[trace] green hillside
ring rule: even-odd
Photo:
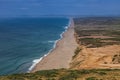
[[[100,69],[96,70],[98,69],[86,70],[73,70],[61,69],[55,70],[56,69],[52,70],[44,70],[33,73],[16,74],[11,75],[3,76],[0,77],[0,80],[120,80],[120,70],[118,69]]]

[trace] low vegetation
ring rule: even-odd
[[[79,42],[78,42],[80,45],[84,45],[88,47],[89,48],[101,47],[103,46],[116,44],[120,44],[120,18],[104,18],[97,17],[95,18],[76,18],[74,19],[75,23],[75,32],[76,32],[78,36],[77,38]]]
[[[78,47],[77,47],[74,52],[73,60],[76,56],[77,56],[82,49]]]
[[[120,70],[118,69],[100,69],[84,70],[75,70],[59,69],[58,70],[56,69],[52,70],[46,70],[40,71],[33,73],[32,73],[16,74],[4,76],[0,76],[0,80],[119,80],[120,76]]]
[[[115,64],[120,64],[120,52],[119,54],[115,54],[112,59],[112,63]]]

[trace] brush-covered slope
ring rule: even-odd
[[[118,69],[114,70],[107,69],[95,70],[96,69],[88,70],[70,70],[64,69],[61,69],[57,70],[46,70],[40,71],[33,73],[17,74],[10,75],[6,76],[2,76],[1,75],[0,80],[119,80],[120,78],[120,70],[116,70]]]

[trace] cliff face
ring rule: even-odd
[[[120,61],[119,63],[120,59],[119,55],[120,49],[120,45],[111,45],[113,46],[108,46],[96,48],[90,48],[82,47],[82,49],[76,57],[72,60],[71,65],[71,69],[97,69],[101,68],[99,69],[110,68],[118,68],[119,70],[120,66]]]
[[[74,69],[94,69],[115,68],[120,68],[120,19],[116,18],[118,19],[108,18],[104,19],[100,18],[94,18],[80,19],[76,18],[78,19],[74,19],[75,27],[75,36],[76,40],[79,45],[79,47],[81,50],[73,59],[70,65],[71,67],[69,68]]]

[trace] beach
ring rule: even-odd
[[[69,65],[72,59],[72,57],[74,54],[74,52],[77,46],[77,44],[75,40],[74,33],[74,23],[72,19],[70,20],[70,24],[67,30],[62,34],[62,38],[58,41],[57,40],[56,47],[45,57],[35,66],[31,72],[33,72],[41,70],[58,69],[63,68],[68,68],[71,66]]]

